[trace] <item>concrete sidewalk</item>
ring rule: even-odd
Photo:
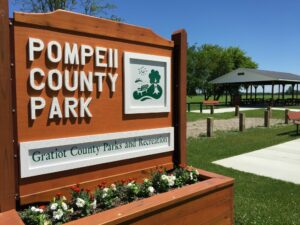
[[[224,108],[216,108],[214,109],[214,113],[222,113],[231,112],[235,112],[235,107],[228,107]],[[255,110],[260,109],[260,108],[244,107],[240,107],[240,111]],[[202,113],[206,114],[210,114],[210,109],[203,109]],[[196,113],[200,113],[200,110],[191,110],[191,112]]]
[[[294,183],[296,184],[300,184],[300,139],[296,139],[296,140],[273,146],[267,148],[236,156],[220,160],[213,162],[215,164],[245,172],[251,173],[272,178]]]
[[[214,113],[222,113],[231,112],[235,112],[235,107],[228,107],[224,108],[216,108],[214,109]],[[240,111],[258,110],[259,109],[267,109],[264,107],[240,107]],[[286,109],[290,109],[288,110],[295,112],[300,112],[300,109],[288,108],[273,107],[272,110],[276,110],[283,111]],[[210,110],[209,108],[207,109],[203,109],[202,113],[205,114],[210,114]],[[196,110],[191,110],[191,112],[196,113],[200,113],[200,109]]]
[[[300,109],[290,108],[286,107],[288,108],[273,107],[272,110],[286,111],[284,110],[289,109],[291,111],[296,112],[300,112]]]

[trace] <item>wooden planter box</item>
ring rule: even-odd
[[[201,182],[178,189],[173,190],[169,192],[156,195],[152,197],[133,202],[129,204],[118,207],[77,220],[67,223],[67,225],[76,225],[123,224],[143,224],[152,225],[156,224],[167,225],[185,224],[183,225],[216,224],[229,225],[234,223],[233,220],[233,179],[205,171],[201,170],[198,170],[205,180]],[[23,224],[19,222],[15,221],[20,220],[15,213],[9,212],[10,217],[15,214],[15,220],[10,220],[9,219],[10,224]],[[2,224],[1,218],[5,218],[0,215],[0,224]],[[8,218],[6,217],[6,223]]]

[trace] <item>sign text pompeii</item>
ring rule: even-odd
[[[110,86],[110,91],[115,92],[118,74],[114,72],[118,67],[118,49],[106,48],[97,46],[95,47],[83,44],[79,46],[75,43],[71,44],[66,41],[63,46],[58,41],[50,41],[45,47],[45,43],[40,39],[30,37],[28,41],[28,58],[31,63],[35,60],[37,55],[41,53],[46,48],[44,59],[52,64],[56,65],[61,62],[65,65],[73,66],[72,75],[70,70],[66,69],[63,71],[56,69],[52,69],[48,71],[46,76],[45,71],[39,67],[31,68],[29,75],[29,87],[36,91],[41,91],[46,88],[47,88],[56,93],[60,91],[63,88],[71,93],[78,91],[82,93],[90,92],[90,93],[94,91],[94,82],[96,82],[96,92],[102,92],[103,88],[103,79],[108,75]],[[63,110],[60,105],[57,97],[53,96],[49,114],[49,119],[57,118],[84,117],[92,117],[92,114],[89,109],[89,105],[92,101],[92,97],[84,98],[64,97]],[[30,97],[30,119],[35,120],[37,116],[37,111],[46,107],[46,100],[42,97]],[[84,71],[75,68],[83,68],[91,59],[94,63],[94,68],[106,68],[109,72]]]
[[[119,152],[123,150],[137,149],[141,147],[145,147],[153,145],[153,146],[157,145],[166,144],[170,141],[168,136],[164,136],[158,135],[160,136],[148,136],[136,138],[131,138],[93,143],[89,145],[81,145],[65,146],[64,149],[60,148],[60,149],[57,148],[44,152],[40,150],[35,150],[31,152],[32,158],[32,163],[39,163],[39,162],[55,160],[59,159],[77,157],[90,157],[108,154],[117,151]]]

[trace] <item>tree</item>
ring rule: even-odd
[[[108,3],[104,0],[25,0],[19,1],[21,0],[15,0],[14,4],[20,7],[22,11],[28,12],[43,13],[54,11],[60,9],[68,10],[86,14],[89,15],[103,17],[119,21],[122,19],[108,12],[116,8],[116,5]]]
[[[194,95],[197,88],[200,89],[205,96],[205,99],[207,99],[211,96],[213,92],[218,94],[215,96],[217,100],[225,89],[221,86],[217,86],[215,90],[213,90],[213,86],[208,82],[231,71],[241,67],[246,68],[257,68],[257,65],[244,51],[237,47],[224,48],[218,45],[213,45],[205,44],[199,47],[195,45],[193,45],[188,48],[187,55],[187,95]]]
[[[191,96],[196,94],[196,89],[200,87],[201,85],[201,81],[195,76],[197,68],[197,53],[199,53],[195,50],[196,46],[192,46],[187,49],[187,56],[188,54],[187,61],[187,94]]]

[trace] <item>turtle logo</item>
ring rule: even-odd
[[[151,70],[151,71],[148,77],[149,77],[149,83],[147,83],[143,82],[139,77],[135,82],[136,83],[141,83],[139,87],[133,93],[133,97],[135,100],[144,101],[152,99],[158,100],[157,99],[161,98],[163,92],[162,88],[159,84],[161,77],[161,76],[158,71],[154,70]]]

